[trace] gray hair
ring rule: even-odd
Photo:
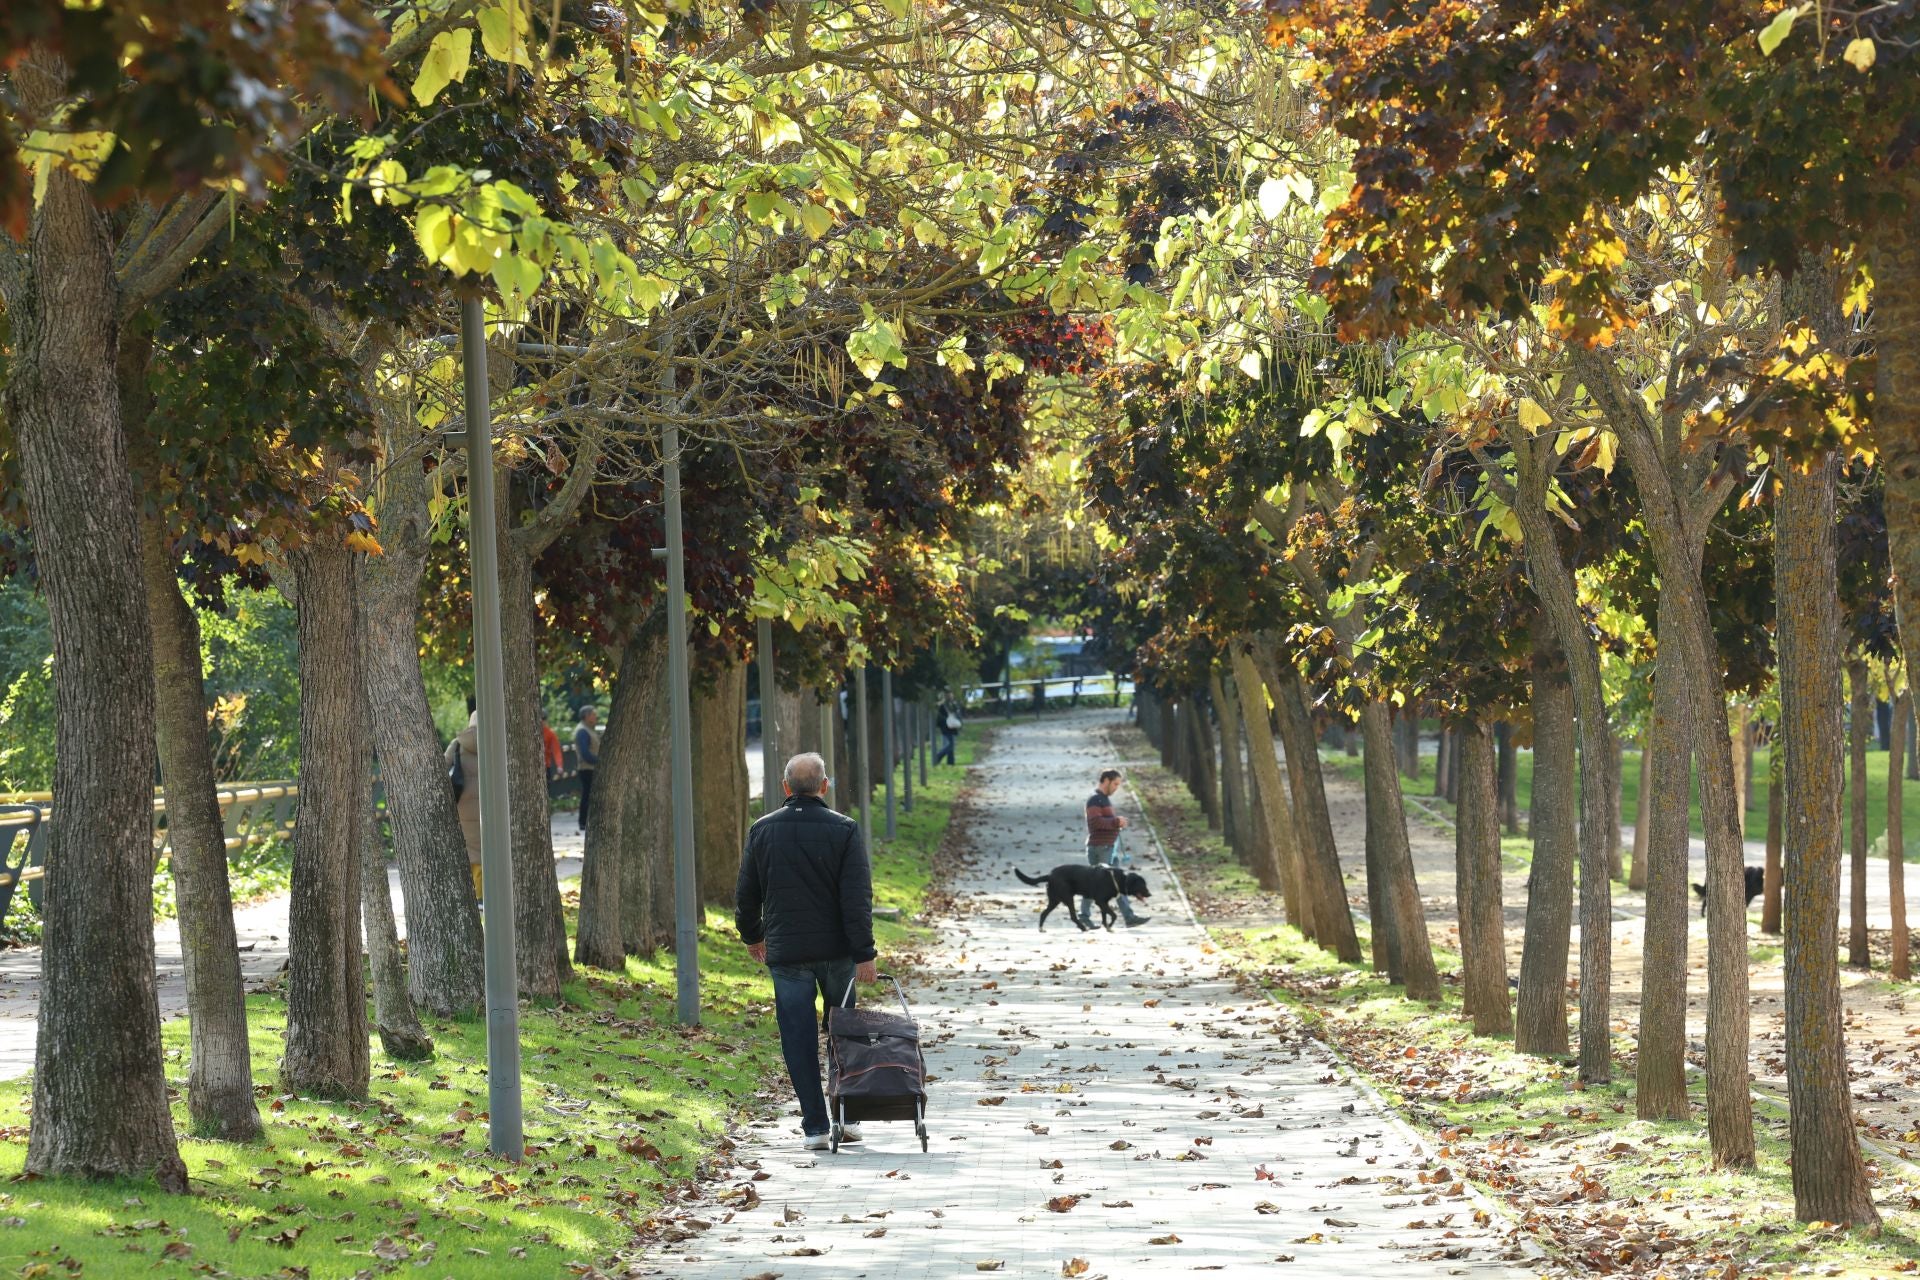
[[[783,775],[785,784],[795,796],[814,796],[820,793],[827,777],[825,761],[819,753],[807,752],[793,756],[786,764]]]

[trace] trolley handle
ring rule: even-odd
[[[893,984],[903,1015],[911,1019],[911,1011],[898,978],[888,973],[876,973],[876,982],[884,980]],[[857,979],[850,979],[843,996],[841,1008],[853,1008],[853,994]]]

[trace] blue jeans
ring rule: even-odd
[[[1123,833],[1116,833],[1115,842],[1112,846],[1087,846],[1086,854],[1089,864],[1098,866],[1109,865],[1117,860]],[[1130,899],[1125,893],[1116,894],[1116,907],[1123,918],[1130,926],[1139,919]],[[1092,921],[1091,916],[1095,906],[1093,899],[1083,896],[1080,901],[1080,919],[1090,925]]]
[[[933,762],[936,766],[943,761],[950,765],[955,764],[955,753],[957,742],[957,731],[941,728],[941,743],[934,756]]]
[[[820,1053],[822,1025],[817,999],[823,996],[827,1007],[840,1005],[854,976],[855,962],[846,958],[768,967],[774,990],[776,1020],[786,1067],[801,1108],[803,1132],[809,1136],[825,1135],[831,1127],[822,1082]]]

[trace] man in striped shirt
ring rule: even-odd
[[[1087,831],[1086,856],[1091,865],[1116,865],[1121,833],[1128,825],[1128,820],[1114,811],[1111,798],[1121,783],[1121,773],[1110,768],[1101,773],[1096,788],[1086,802],[1085,813]],[[1128,927],[1147,923],[1150,917],[1136,913],[1127,894],[1118,894],[1116,900]],[[1081,923],[1091,928],[1092,899],[1082,897],[1079,907]]]

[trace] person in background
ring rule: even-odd
[[[576,755],[576,766],[580,784],[579,831],[586,832],[593,783],[598,762],[598,753],[601,739],[596,708],[590,705],[581,709],[573,743]]]
[[[950,765],[954,764],[958,733],[963,725],[959,708],[950,695],[941,702],[938,708],[936,722],[941,735],[941,743],[935,754],[933,763],[938,766],[943,760]]]
[[[776,1020],[784,1060],[802,1112],[803,1149],[810,1151],[829,1149],[831,1123],[821,1082],[819,1001],[851,1007],[854,980],[870,984],[878,979],[873,929],[871,872],[858,823],[830,808],[825,797],[829,782],[821,755],[805,752],[788,760],[783,774],[784,805],[757,820],[748,832],[736,889],[736,928],[754,962],[768,965],[774,993]],[[842,1142],[858,1142],[863,1135],[850,1123],[842,1131]]]
[[[546,713],[542,710],[541,730],[543,742],[543,754],[548,784],[552,784],[564,766],[564,757],[557,733],[552,727]]]
[[[1087,832],[1086,855],[1089,865],[1118,865],[1121,833],[1128,825],[1128,819],[1114,812],[1110,797],[1118,790],[1122,776],[1118,770],[1108,769],[1100,774],[1096,788],[1084,806]],[[1118,894],[1118,905],[1127,925],[1131,927],[1147,923],[1151,917],[1136,913],[1127,894]],[[1079,918],[1083,926],[1091,928],[1092,899],[1081,897]]]
[[[457,812],[468,852],[470,871],[476,902],[481,898],[482,882],[480,819],[478,779],[479,775],[477,713],[471,711],[467,727],[450,742],[444,756],[450,781],[454,787]]]

